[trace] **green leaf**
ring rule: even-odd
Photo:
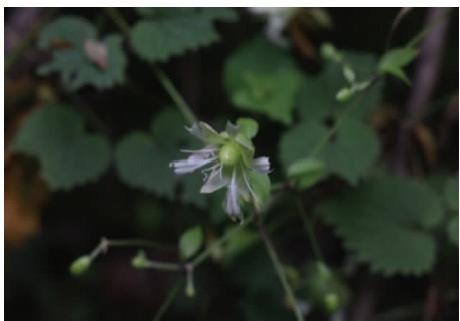
[[[419,52],[417,49],[406,47],[402,48],[397,48],[390,50],[384,54],[379,63],[378,70],[381,75],[388,74],[392,75],[400,79],[409,84],[411,83],[403,70],[403,68],[412,62],[417,56]]]
[[[306,121],[323,120],[330,117],[335,117],[345,109],[350,110],[349,115],[361,118],[367,118],[377,106],[380,101],[382,92],[382,85],[375,84],[359,97],[350,97],[346,104],[336,99],[337,93],[343,88],[348,88],[349,84],[343,76],[342,66],[335,63],[329,62],[325,67],[318,75],[305,77],[302,83],[298,103],[298,107],[301,118]],[[373,75],[377,67],[377,60],[373,55],[366,53],[352,52],[344,52],[344,58],[349,66],[353,69],[356,80],[360,83],[366,83]],[[360,88],[355,85],[356,89]]]
[[[171,199],[174,194],[174,187],[176,179],[168,164],[171,160],[161,153],[151,136],[141,132],[134,132],[124,136],[117,145],[115,153],[115,163],[118,174],[123,181],[132,187],[141,188],[146,190]]]
[[[302,77],[294,62],[287,52],[277,47],[263,39],[256,39],[240,47],[227,61],[225,65],[225,87],[234,105],[238,108],[264,114],[273,120],[288,124],[292,122],[292,113],[295,106],[295,100],[299,91]]]
[[[149,132],[143,132],[139,131],[128,134],[119,142],[116,149],[115,158],[117,171],[121,179],[130,186],[143,189],[169,199],[173,199],[175,195],[175,190],[179,187],[177,198],[185,203],[192,204],[202,208],[206,206],[206,198],[199,192],[202,179],[200,173],[182,176],[176,176],[169,166],[170,162],[176,159],[187,158],[186,154],[180,152],[181,148],[193,149],[197,146],[196,141],[185,129],[185,122],[179,112],[172,108],[167,108],[152,119]]]
[[[341,196],[321,204],[317,211],[329,222],[334,225],[336,233],[344,239],[344,244],[347,249],[355,252],[357,259],[370,264],[372,270],[389,275],[397,273],[418,275],[430,271],[433,266],[436,255],[436,242],[430,231],[442,220],[442,211],[440,202],[436,194],[427,186],[417,181],[395,177],[383,177],[373,179],[364,183],[357,188]]]
[[[255,194],[254,205],[258,211],[262,210],[263,205],[268,199],[270,195],[271,187],[271,183],[268,174],[265,174],[254,171],[250,171],[248,174],[248,180],[254,194]]]
[[[189,229],[184,232],[181,236],[179,240],[179,250],[180,256],[184,259],[189,259],[194,256],[203,244],[203,234],[200,226],[196,226]]]
[[[458,242],[459,236],[458,238],[459,232],[459,221],[458,214],[456,217],[452,217],[449,221],[447,225],[447,234],[450,241],[457,246],[458,246],[459,243]]]
[[[312,186],[325,176],[325,167],[323,162],[315,159],[308,158],[304,159],[300,159],[288,167],[287,173],[288,177],[297,188],[302,189],[306,189]]]
[[[296,126],[284,133],[281,139],[279,149],[279,156],[286,172],[288,172],[289,168],[295,162],[307,158],[314,157],[325,163],[326,172],[336,174],[342,177],[352,184],[356,184],[360,177],[366,174],[376,160],[378,156],[380,148],[379,140],[373,130],[368,126],[352,118],[347,118],[341,122],[335,134],[334,138],[329,140],[316,155],[311,155],[325,138],[328,132],[327,128],[316,122],[304,122]]]
[[[96,134],[87,134],[84,130],[84,122],[80,114],[65,106],[51,105],[32,112],[25,121],[14,140],[12,149],[16,152],[20,152],[38,158],[41,166],[41,174],[52,189],[69,189],[96,179],[108,168],[110,161],[110,147],[108,139],[104,136]]]
[[[445,203],[446,203],[449,210],[458,211],[459,207],[459,186],[458,177],[454,178],[451,178],[447,179],[444,188],[444,195]]]
[[[254,120],[250,118],[238,118],[237,122],[236,123],[238,127],[239,125],[240,132],[244,135],[249,139],[251,139],[256,136],[259,129],[259,127],[258,123]]]
[[[356,184],[360,178],[366,174],[377,160],[380,150],[380,141],[372,128],[367,125],[362,123],[355,119],[351,118],[343,120],[336,133],[335,140],[326,145],[322,154],[322,160],[326,163],[326,167],[329,171],[342,177],[352,184]]]
[[[39,48],[45,50],[50,49],[50,47],[59,43],[66,45],[66,42],[75,47],[82,47],[86,39],[94,39],[97,35],[97,31],[91,23],[85,19],[75,16],[65,16],[57,19],[46,25],[39,34],[38,43]]]
[[[201,47],[209,45],[219,40],[219,36],[213,25],[214,20],[232,21],[236,18],[233,11],[228,9],[210,8],[197,9],[187,8],[178,9],[162,8],[149,8],[140,10],[147,19],[141,20],[134,25],[131,31],[131,42],[135,51],[140,57],[149,61],[156,61],[165,62],[172,56],[182,54],[188,50],[195,50]]]
[[[117,34],[113,34],[106,37],[100,41],[97,40],[95,28],[87,21],[83,19],[70,16],[59,18],[45,27],[39,36],[38,44],[41,49],[47,50],[51,50],[58,44],[62,43],[63,48],[53,50],[51,61],[41,66],[38,70],[39,75],[47,75],[54,72],[60,72],[62,83],[70,90],[77,90],[86,85],[90,85],[100,89],[109,88],[124,81],[124,76],[126,64],[126,59],[125,54],[122,48],[122,37]],[[93,61],[84,48],[87,41],[92,41],[103,48],[107,51],[107,55],[106,59],[101,59],[105,62],[105,66],[100,66]]]

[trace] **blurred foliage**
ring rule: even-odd
[[[37,36],[16,63],[6,73],[5,221],[7,300],[10,320],[25,320],[39,314],[38,320],[146,320],[158,311],[171,289],[185,285],[189,295],[180,290],[170,303],[165,320],[288,320],[293,312],[254,223],[239,226],[228,220],[222,207],[225,191],[205,196],[199,193],[203,181],[200,173],[177,177],[168,164],[183,157],[181,149],[193,150],[201,146],[184,128],[188,123],[182,100],[189,102],[194,113],[220,131],[227,121],[235,121],[245,142],[253,140],[256,156],[269,155],[272,170],[269,175],[251,171],[249,177],[256,203],[279,256],[302,311],[313,321],[351,315],[366,291],[380,291],[378,310],[425,301],[431,291],[446,292],[435,303],[446,321],[452,314],[450,307],[459,300],[455,274],[458,268],[458,33],[451,25],[448,30],[445,56],[440,56],[439,78],[420,115],[407,109],[408,99],[425,94],[410,85],[421,64],[419,43],[407,41],[424,29],[427,9],[417,9],[405,16],[385,50],[384,42],[398,11],[394,9],[300,9],[260,8],[251,10],[224,8],[141,8],[114,10],[61,8],[52,20],[37,24]],[[192,264],[203,252],[208,260],[189,273],[190,265],[178,265],[185,275],[145,269],[149,260]],[[149,245],[124,246],[92,249],[103,235],[113,240],[146,238]],[[274,42],[273,27],[288,44]],[[7,23],[14,27],[13,16],[27,9],[15,9]],[[370,278],[381,286],[364,288]],[[159,78],[155,70],[163,70],[170,78]],[[458,14],[449,14],[449,19],[458,24]],[[304,205],[300,218],[294,204]],[[71,280],[68,266],[71,272],[82,276]],[[14,43],[15,38],[7,33],[5,39]]]

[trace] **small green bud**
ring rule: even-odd
[[[185,293],[187,297],[191,297],[190,298],[195,296],[195,290],[193,276],[193,269],[191,266],[187,266],[186,269],[186,284]]]
[[[147,258],[144,251],[139,251],[135,257],[134,256],[132,260],[131,261],[132,268],[133,267],[137,269],[142,269],[146,267],[148,262]]]
[[[71,274],[76,276],[84,274],[89,268],[92,262],[90,256],[86,255],[80,257],[73,261],[69,268],[69,270]]]
[[[191,298],[195,296],[195,289],[193,283],[187,283],[186,289],[185,290],[186,296]]]
[[[324,299],[323,305],[325,310],[331,313],[337,311],[340,306],[340,300],[337,294],[335,293],[329,293],[325,295],[323,301]]]
[[[343,58],[342,56],[331,43],[326,43],[321,46],[320,52],[323,59],[333,61],[337,63],[341,62]]]
[[[344,103],[350,100],[350,98],[354,95],[354,91],[352,89],[345,87],[341,89],[340,89],[336,95],[336,100],[342,103]]]
[[[346,80],[350,83],[354,83],[354,82],[356,79],[355,73],[351,67],[347,65],[346,64],[343,68],[343,73]]]
[[[228,167],[233,167],[237,165],[240,161],[241,159],[241,154],[240,147],[233,142],[229,142],[222,146],[222,147],[219,152],[219,159],[223,166]]]

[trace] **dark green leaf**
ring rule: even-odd
[[[189,259],[194,256],[203,244],[203,234],[200,226],[196,226],[189,229],[184,232],[181,236],[179,242],[179,253],[183,259]]]
[[[389,275],[396,273],[409,274],[419,274],[429,272],[433,265],[436,255],[436,245],[430,229],[436,226],[442,218],[442,211],[440,202],[436,194],[427,186],[415,181],[394,177],[383,177],[374,179],[361,185],[357,188],[335,199],[326,202],[319,207],[318,211],[329,222],[334,225],[336,233],[344,239],[345,247],[354,252],[360,261],[369,263],[373,270]]]
[[[274,120],[287,124],[291,123],[292,119],[292,113],[295,106],[295,100],[300,88],[301,80],[301,75],[288,53],[262,39],[256,39],[244,45],[235,52],[227,61],[225,67],[225,87],[234,105],[239,108],[264,114]]]
[[[109,35],[100,41],[97,40],[95,28],[88,22],[84,19],[71,17],[62,17],[46,26],[39,36],[39,45],[42,49],[51,50],[55,44],[64,43],[62,48],[53,50],[51,61],[41,66],[38,71],[40,75],[45,75],[55,72],[60,72],[62,83],[70,90],[76,90],[86,85],[91,85],[97,88],[109,88],[124,81],[124,76],[126,64],[126,59],[125,54],[122,48],[122,39],[120,35],[116,34]],[[103,58],[104,66],[99,65],[92,60],[84,48],[86,41],[91,41],[104,48],[107,52],[106,58]]]
[[[324,163],[315,159],[308,158],[304,159],[301,159],[297,161],[290,165],[287,171],[288,177],[297,188],[301,189],[305,189],[310,187],[317,183],[319,180],[325,176],[325,168]]]
[[[38,158],[41,166],[42,175],[52,189],[69,189],[96,179],[106,170],[110,162],[110,146],[107,138],[101,135],[84,133],[84,122],[80,115],[66,106],[51,105],[35,111],[30,114],[15,138],[13,146],[14,151],[24,153]]]

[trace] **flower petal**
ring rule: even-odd
[[[237,135],[239,131],[239,127],[238,126],[233,124],[229,121],[227,121],[226,126],[226,130],[227,134],[231,137],[233,137]]]
[[[221,167],[213,170],[209,176],[206,182],[201,188],[200,193],[211,193],[226,186],[228,184],[228,180],[226,179],[222,176]]]
[[[190,127],[186,127],[186,130],[190,132],[190,133],[198,138],[208,144],[219,144],[223,142],[224,140],[219,134],[218,132],[214,130],[211,126],[203,122],[197,122],[199,123],[195,123]]]
[[[252,167],[259,172],[264,173],[269,173],[270,171],[270,162],[268,157],[263,156],[263,157],[254,158]]]
[[[211,155],[213,154],[200,154],[194,153],[185,159],[179,160],[174,161],[169,164],[170,167],[174,169],[175,174],[179,174],[178,175],[190,173],[204,166],[209,164],[214,161],[217,157]]]
[[[225,200],[225,210],[232,218],[239,217],[241,213],[239,204],[238,199],[238,188],[236,180],[236,171],[234,171],[229,185],[228,188]]]

